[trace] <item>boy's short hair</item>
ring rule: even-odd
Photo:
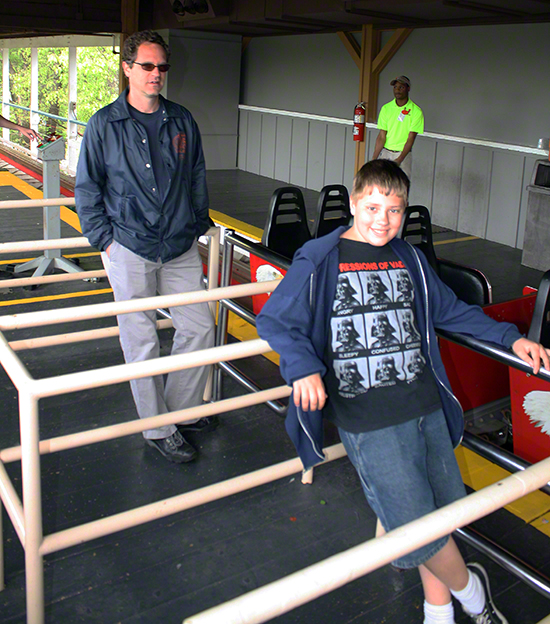
[[[359,197],[368,189],[376,187],[382,192],[387,195],[393,193],[403,200],[406,206],[408,202],[408,197],[410,185],[409,178],[395,162],[385,159],[372,160],[364,164],[354,178],[352,193],[352,197]]]
[[[129,65],[132,65],[136,60],[139,46],[144,43],[152,43],[160,45],[164,50],[166,57],[166,61],[169,61],[170,55],[170,50],[163,38],[157,31],[145,30],[134,33],[125,40],[122,51],[121,60],[125,62]]]

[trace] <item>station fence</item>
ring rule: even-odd
[[[31,624],[44,624],[44,556],[81,543],[188,509],[300,472],[302,465],[298,458],[290,460],[193,491],[47,535],[43,534],[40,459],[42,455],[138,433],[150,428],[179,423],[265,402],[275,402],[290,395],[290,387],[284,386],[263,390],[256,388],[252,393],[170,413],[43,440],[39,439],[39,401],[44,398],[166,373],[190,367],[217,364],[270,352],[268,343],[259,339],[224,345],[226,328],[219,314],[217,346],[198,352],[164,357],[142,362],[112,366],[38,379],[32,377],[17,354],[20,350],[116,335],[114,328],[13,341],[6,340],[5,331],[107,317],[133,312],[204,302],[230,309],[235,299],[271,292],[277,287],[277,280],[231,286],[218,283],[219,251],[219,229],[211,228],[209,232],[208,290],[189,293],[4,316],[0,316],[0,362],[18,390],[21,445],[0,450],[0,496],[25,552],[27,622]],[[264,622],[383,565],[391,560],[494,510],[546,484],[550,479],[550,458],[494,485],[410,524],[213,609],[187,619],[186,624]],[[85,238],[2,244],[0,252],[9,253],[50,248],[87,247]],[[7,463],[21,460],[23,497],[19,497],[5,467]],[[341,443],[325,449],[327,462],[343,457],[345,452]],[[528,369],[516,356],[506,356],[509,364],[524,370]],[[4,586],[3,561],[0,561],[0,587]],[[278,260],[258,247],[253,251],[266,254],[270,260]],[[540,376],[550,381],[549,372],[541,371]],[[64,281],[69,276],[56,274],[57,281]],[[67,198],[60,198],[57,205],[68,204]],[[45,283],[46,277],[35,278],[35,283]],[[224,271],[229,271],[230,263],[224,259]],[[88,272],[81,272],[77,279],[86,279]],[[36,200],[38,206],[44,206],[44,200]]]

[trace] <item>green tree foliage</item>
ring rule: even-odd
[[[100,108],[114,100],[118,96],[119,55],[113,53],[111,47],[77,47],[77,120],[85,122]],[[39,84],[38,103],[39,110],[62,117],[68,117],[68,48],[38,48],[38,80]],[[30,107],[31,73],[31,50],[22,48],[10,50],[10,84],[11,102],[20,106]],[[39,130],[41,134],[55,133],[66,138],[66,130],[67,122],[41,116]],[[30,112],[11,107],[10,112],[10,119],[16,123],[30,126]],[[15,132],[10,132],[11,141],[28,146],[28,141]],[[84,128],[79,127],[79,134],[83,133]]]
[[[111,47],[99,47],[95,48],[77,48],[77,89],[78,97],[77,116],[80,121],[87,122],[98,109],[110,103],[118,96],[119,82],[119,70],[120,54],[113,54]]]

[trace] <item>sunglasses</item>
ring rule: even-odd
[[[140,65],[144,71],[149,72],[153,71],[157,67],[160,73],[166,73],[170,69],[171,65],[167,63],[163,63],[156,65],[152,63],[140,63],[134,60],[134,63]]]

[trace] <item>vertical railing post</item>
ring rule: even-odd
[[[44,624],[44,587],[43,558],[40,552],[43,539],[39,438],[39,410],[38,401],[30,392],[28,387],[19,390],[20,432],[22,455],[21,465],[22,469],[23,504],[24,511],[25,539],[24,547],[25,551],[26,588],[27,624]]]
[[[77,47],[69,47],[68,80],[69,91],[68,116],[69,121],[67,125],[67,135],[68,167],[71,172],[76,172],[77,161],[78,157],[78,127],[76,123],[70,122],[77,119]]]
[[[5,47],[3,50],[3,84],[2,95],[3,99],[2,110],[2,116],[8,120],[10,117],[10,108],[8,104],[10,101],[10,95],[9,78],[10,74],[9,69],[10,64],[9,61],[9,48]],[[2,138],[9,142],[10,132],[8,128],[3,128],[2,133]]]
[[[1,499],[0,501],[0,591],[4,591],[5,587],[4,559],[4,536],[3,532],[2,509],[3,507]]]
[[[233,244],[228,240],[227,236],[224,236],[223,253],[222,272],[221,276],[220,287],[230,286],[232,272],[234,248]],[[218,303],[218,320],[216,330],[216,339],[215,344],[218,346],[225,344],[226,339],[228,315],[228,311],[221,301]],[[222,394],[222,369],[218,365],[214,376],[213,391],[213,397],[215,401],[221,400]],[[226,234],[233,233],[230,231],[226,231]]]
[[[30,127],[37,132],[39,131],[39,122],[40,118],[37,113],[32,112],[38,110],[38,100],[39,82],[38,77],[39,73],[38,60],[38,49],[34,46],[31,50],[31,82],[30,105],[31,112],[29,113],[29,117]],[[38,141],[30,141],[30,146],[31,152],[35,157],[38,152],[37,145],[38,147]]]

